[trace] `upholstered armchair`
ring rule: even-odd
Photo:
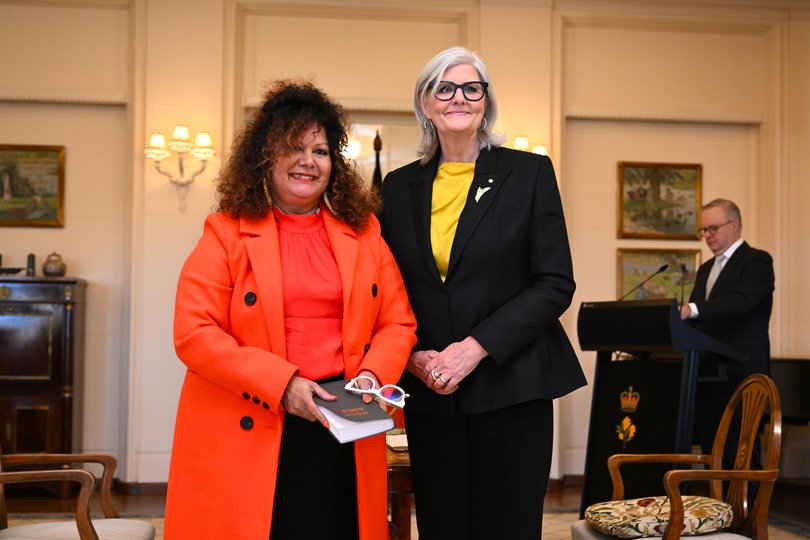
[[[114,456],[103,454],[9,454],[0,456],[0,539],[5,540],[120,540],[154,540],[156,529],[148,522],[120,518],[113,505],[110,490],[117,464]],[[4,484],[55,481],[71,481],[79,484],[75,521],[57,521],[29,524],[8,528]],[[101,508],[105,518],[91,520],[90,502],[96,483],[95,476],[86,470],[59,468],[43,470],[43,466],[64,466],[79,463],[96,463],[104,466],[99,491]],[[18,470],[31,466],[39,470]]]
[[[662,536],[664,540],[673,540],[690,535],[700,535],[701,540],[724,540],[748,538],[768,540],[768,510],[774,485],[777,478],[781,447],[781,402],[776,386],[768,376],[756,374],[745,379],[736,390],[726,407],[717,431],[711,454],[615,454],[607,462],[613,485],[612,500],[591,505],[585,510],[585,519],[575,522],[571,529],[573,540],[603,540],[613,538],[634,538]],[[623,500],[624,487],[620,469],[626,463],[668,463],[685,464],[690,468],[674,469],[665,473],[662,484],[667,495]],[[733,470],[723,469],[723,453],[730,425],[737,411],[742,420]],[[751,452],[766,412],[770,415],[761,440],[763,470],[751,470]],[[708,497],[681,494],[681,485],[687,482],[708,482]],[[756,482],[759,486],[752,508],[748,507],[748,484]],[[691,468],[695,463],[704,468]]]

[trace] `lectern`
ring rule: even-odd
[[[580,515],[590,504],[610,499],[612,486],[606,464],[607,457],[615,453],[687,453],[691,451],[694,408],[700,351],[720,354],[734,361],[744,361],[747,356],[688,325],[681,318],[676,300],[645,300],[640,301],[582,302],[578,317],[578,334],[581,349],[597,353]],[[630,469],[625,477],[625,494],[627,498],[663,494],[662,475],[669,467],[663,464],[659,470],[646,466],[636,475]]]

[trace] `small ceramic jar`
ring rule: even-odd
[[[59,254],[54,252],[46,257],[42,267],[43,275],[51,277],[57,277],[64,276],[66,272],[66,265]]]

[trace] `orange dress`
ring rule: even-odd
[[[338,375],[344,371],[342,355],[341,332],[343,316],[342,289],[339,271],[325,230],[322,214],[298,216],[287,215],[275,210],[275,218],[278,225],[281,263],[285,330],[288,360],[299,367],[298,375],[315,381]]]

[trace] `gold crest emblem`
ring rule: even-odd
[[[616,432],[619,440],[622,441],[622,449],[626,448],[627,444],[635,437],[636,431],[636,426],[634,425],[629,417],[625,417],[622,421],[620,425],[616,425]]]
[[[640,400],[640,395],[638,392],[634,392],[632,385],[628,389],[620,394],[620,401],[621,411],[627,413],[632,413],[636,412],[638,404]]]

